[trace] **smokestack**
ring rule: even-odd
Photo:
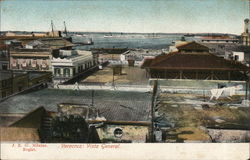
[[[249,19],[245,19],[244,22],[245,24],[244,29],[244,33],[248,33],[249,31]]]

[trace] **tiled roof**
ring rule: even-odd
[[[207,52],[208,53],[185,53],[175,52],[177,53],[172,53],[165,55],[156,57],[151,63],[149,67],[149,68],[162,69],[188,69],[207,70],[211,70],[209,69],[218,70],[249,70],[249,67],[248,67],[244,65],[239,62],[228,60],[221,58]]]
[[[94,105],[106,119],[110,121],[148,121],[149,119],[151,99],[151,94],[147,93],[136,92],[116,91],[109,91],[99,90],[94,92]],[[0,113],[27,113],[43,105],[45,109],[49,111],[57,111],[57,104],[64,103],[82,104],[83,103],[87,104],[91,104],[92,91],[79,91],[69,90],[47,89],[38,91],[24,94],[17,95],[6,100],[0,103]]]
[[[188,51],[192,50],[197,51],[209,51],[209,48],[196,42],[192,42],[179,46],[177,46],[177,49],[180,51]]]
[[[153,57],[152,59],[144,59],[143,64],[142,62],[141,68],[145,68],[149,67],[152,61],[153,61]]]

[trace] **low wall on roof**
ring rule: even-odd
[[[75,85],[55,85],[54,88],[59,89],[64,89],[81,90],[109,90],[126,91],[132,91],[143,92],[147,92],[151,90],[151,86],[147,85],[117,85],[113,86],[112,84],[108,85],[85,85],[81,84],[77,85],[73,84]]]
[[[239,95],[244,95],[245,93],[245,82],[243,81],[235,81],[205,80],[184,80],[174,79],[166,80],[158,79],[159,84],[158,82],[160,88],[162,92],[177,93],[204,94],[204,93],[208,95],[210,94],[210,90],[218,88],[219,86],[230,87],[240,85],[244,86],[242,87],[244,88],[240,90],[236,90],[236,94]],[[153,79],[150,79],[148,84],[142,85],[117,84],[116,83],[113,87],[112,83],[106,84],[84,84],[62,85],[54,85],[53,88],[60,89],[84,90],[109,90],[128,91],[147,92],[151,92],[152,90]]]

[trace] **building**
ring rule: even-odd
[[[52,77],[51,74],[52,73],[44,72],[28,72],[30,73],[24,72],[13,71],[7,70],[9,71],[0,71],[0,99],[7,97],[15,93],[17,93],[27,89],[36,85],[51,82]]]
[[[228,36],[203,36],[205,37],[201,37],[201,42],[204,43],[239,43],[239,39],[237,38],[232,37]]]
[[[244,64],[249,65],[250,63],[250,48],[241,44],[235,44],[237,43],[232,44],[218,43],[199,43],[209,48],[209,52],[219,57],[220,57],[231,60],[236,60],[237,58],[233,55],[240,54],[238,58],[240,59],[237,60]]]
[[[50,49],[19,49],[18,48],[10,50],[10,69],[14,70],[31,71],[50,71],[52,70],[51,63],[52,56],[51,51]]]
[[[27,73],[23,73],[8,71],[1,71],[0,74],[0,99],[8,96],[14,93],[19,92],[27,88],[28,88],[28,77]]]
[[[0,70],[8,70],[9,68],[9,59],[8,50],[8,46],[3,44],[1,45],[0,46]]]
[[[140,66],[145,56],[146,57],[154,57],[163,53],[162,50],[145,49],[131,49],[125,52],[120,55],[120,60],[122,64],[127,64],[131,65],[131,63],[136,66]]]
[[[242,44],[246,46],[250,46],[250,40],[249,25],[249,19],[245,19],[244,22],[244,31],[241,35]]]
[[[71,49],[73,45],[72,43],[64,39],[60,38],[42,38],[40,39],[34,40],[24,44],[25,48],[14,48],[10,50],[10,69],[14,70],[33,71],[52,71],[51,62],[53,56],[55,56],[59,55],[59,50],[62,49]]]
[[[59,56],[57,57],[53,57],[52,61],[51,62],[52,66],[52,70],[54,78],[54,82],[63,82],[70,79],[79,74],[97,65],[97,59],[95,58],[94,57],[91,51],[71,50],[60,50]]]
[[[146,59],[142,65],[142,68],[145,68],[149,77],[151,78],[166,79],[196,79],[211,80],[215,79],[220,80],[241,80],[245,81],[247,78],[247,73],[249,72],[249,68],[241,63],[233,60],[226,60],[210,53],[209,52],[209,48],[198,43],[194,42],[191,42],[187,44],[178,47],[178,52],[174,52],[167,54],[158,56],[153,59]]]

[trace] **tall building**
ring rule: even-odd
[[[241,35],[243,45],[248,46],[250,46],[250,39],[249,26],[250,20],[249,19],[245,19],[244,22],[245,23],[244,26],[244,31]]]

